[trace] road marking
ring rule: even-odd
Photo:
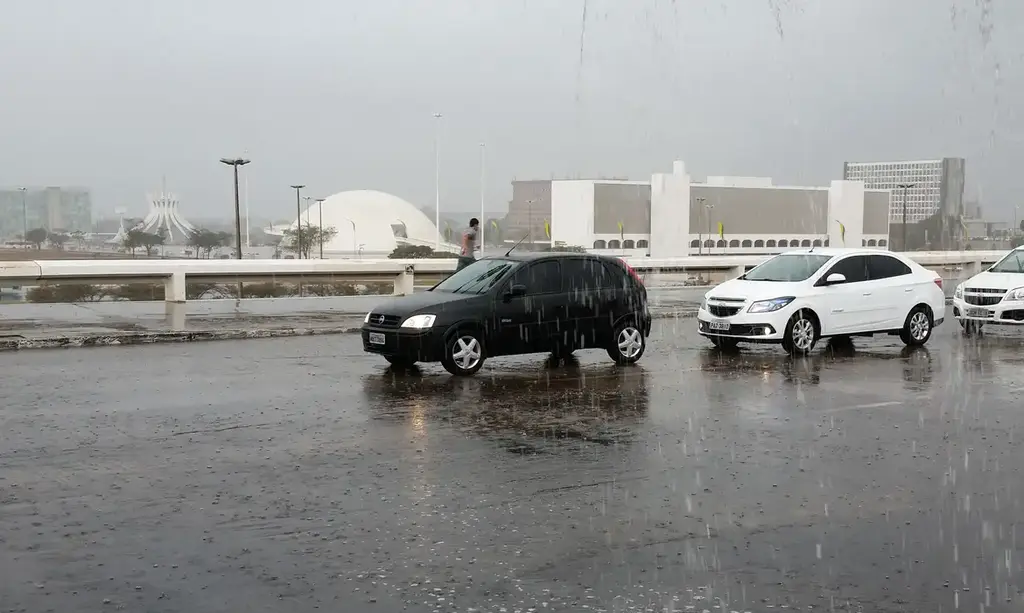
[[[903,401],[883,401],[885,402],[870,403],[830,409],[820,412],[826,414],[855,410],[863,410],[888,407],[898,405],[902,405]]]

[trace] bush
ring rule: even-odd
[[[165,296],[164,284],[127,284],[107,286],[66,284],[31,287],[26,293],[26,300],[35,303],[70,303],[106,300],[139,301],[163,301]],[[393,285],[389,283],[357,283],[337,281],[333,282],[300,284],[294,283],[242,283],[242,298],[276,298],[302,295],[323,297],[365,295],[387,295],[393,293]],[[238,297],[238,284],[197,284],[187,284],[186,294],[187,300],[208,299],[233,299]]]
[[[435,252],[434,249],[427,246],[411,245],[400,245],[387,256],[391,259],[416,259],[439,258],[457,258],[459,254],[445,251],[439,251]]]
[[[65,303],[88,302],[101,300],[108,295],[106,287],[87,284],[57,284],[33,287],[26,291],[26,300],[35,303]]]

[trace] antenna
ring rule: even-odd
[[[531,232],[529,232],[525,235],[511,247],[505,255],[506,257],[510,255],[512,251],[530,236]]]

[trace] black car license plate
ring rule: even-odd
[[[381,345],[385,345],[385,335],[382,333],[370,332],[368,335],[368,340],[370,344]]]

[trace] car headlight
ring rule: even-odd
[[[1004,297],[1003,300],[1010,301],[1020,301],[1024,300],[1024,287],[1021,287],[1010,290]]]
[[[370,316],[372,312],[368,312],[365,316],[364,319],[364,323],[369,323]]]
[[[963,285],[962,283],[958,285],[957,286],[954,291],[954,297],[957,298],[962,298],[963,294]]]
[[[708,309],[707,296],[703,296],[701,304],[700,302],[699,310],[702,310],[707,311]]]
[[[793,301],[795,297],[781,297],[773,299],[753,302],[748,309],[748,312],[753,313],[763,313],[776,311],[784,307]]]
[[[432,327],[436,318],[436,316],[432,314],[421,314],[419,315],[415,315],[406,319],[401,325],[401,327],[406,328],[424,329]]]

